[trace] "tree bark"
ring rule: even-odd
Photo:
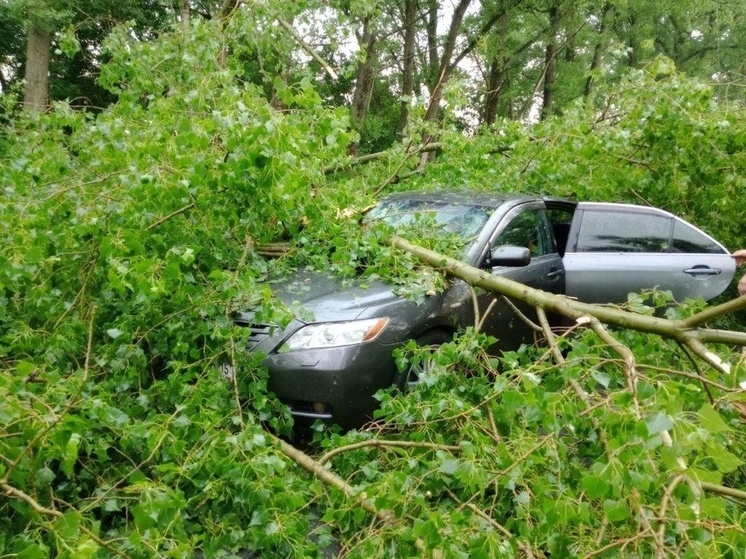
[[[180,17],[182,26],[184,30],[189,30],[190,26],[191,15],[191,11],[190,7],[189,0],[183,0],[180,6]]]
[[[509,54],[505,52],[504,47],[501,47],[495,55],[490,63],[487,79],[487,89],[482,118],[483,124],[490,125],[494,124],[497,118],[499,107],[500,97],[504,87],[508,80],[507,65],[509,58]],[[509,24],[509,17],[507,11],[503,11],[497,23],[497,33],[501,38],[507,36]]]
[[[556,79],[555,73],[556,67],[556,59],[558,50],[557,43],[557,38],[561,17],[561,13],[558,2],[550,7],[550,28],[549,35],[545,52],[545,65],[543,79],[542,107],[540,117],[541,121],[547,119],[551,114],[553,109]]]
[[[409,113],[409,99],[413,96],[414,86],[415,50],[417,9],[417,4],[416,0],[405,0],[405,8],[404,12],[405,24],[405,30],[403,54],[402,95],[404,98],[401,103],[399,127],[399,132],[402,133],[407,126]]]
[[[608,24],[614,12],[614,5],[607,1],[603,9],[600,25],[598,32],[598,40],[594,48],[594,53],[584,91],[584,95],[586,99],[592,94],[594,83],[594,74],[600,70],[602,60],[606,50],[608,41],[607,34]]]
[[[364,22],[362,35],[359,40],[360,46],[364,53],[364,57],[359,63],[357,71],[355,88],[353,93],[352,108],[352,125],[355,130],[360,131],[365,120],[369,108],[377,73],[378,49],[378,38],[375,30],[371,29],[370,19]],[[351,146],[351,154],[355,154],[357,146]]]
[[[42,112],[48,109],[49,95],[48,91],[51,38],[50,32],[38,26],[30,24],[27,36],[27,46],[25,80],[26,84],[24,96],[24,105],[27,110]]]
[[[440,115],[440,105],[443,93],[443,88],[452,73],[453,69],[452,60],[464,16],[472,0],[460,0],[453,13],[449,30],[443,49],[437,71],[434,76],[430,76],[430,92],[431,98],[425,116],[425,120],[437,120]]]

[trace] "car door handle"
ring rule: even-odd
[[[720,275],[722,272],[722,270],[717,268],[711,268],[708,266],[701,265],[703,266],[696,266],[684,270],[684,273],[697,277],[698,276],[707,276]]]
[[[564,269],[557,269],[549,272],[546,277],[549,279],[552,279],[563,275],[564,273]]]

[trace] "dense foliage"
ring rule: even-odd
[[[566,364],[550,364],[542,349],[525,348],[498,361],[483,352],[485,339],[470,331],[439,354],[440,371],[407,397],[382,394],[383,411],[372,429],[342,435],[319,430],[316,450],[342,450],[322,460],[368,498],[366,507],[299,469],[284,455],[272,433],[291,434],[289,417],[266,390],[264,369],[241,349],[244,332],[232,325],[232,311],[252,307],[280,324],[289,314],[273,302],[266,278],[289,267],[307,265],[405,278],[417,265],[359,228],[355,214],[383,190],[410,187],[529,189],[604,199],[645,200],[681,212],[735,246],[745,234],[736,197],[743,189],[745,114],[715,102],[710,88],[658,68],[629,74],[623,87],[598,93],[596,106],[582,106],[528,130],[507,121],[473,139],[445,131],[439,161],[415,177],[418,145],[432,130],[415,115],[403,143],[369,166],[344,166],[352,136],[346,110],[326,107],[309,81],[273,84],[281,109],[268,102],[264,88],[244,81],[234,58],[223,64],[223,22],[194,24],[191,34],[166,33],[156,42],[140,41],[124,30],[109,37],[101,82],[119,101],[94,117],[59,103],[48,114],[16,116],[0,142],[0,238],[0,554],[21,557],[189,557],[250,550],[261,556],[316,557],[327,547],[356,557],[433,555],[449,557],[538,556],[742,556],[746,547],[743,497],[702,491],[690,478],[719,487],[743,488],[745,443],[738,402],[743,399],[744,366],[729,348],[716,348],[734,367],[728,378],[694,368],[677,347],[630,331],[619,336],[636,353],[641,373],[637,390],[630,390],[617,356],[588,331],[564,343]],[[287,257],[268,262],[255,251],[257,244],[286,240],[294,248]],[[249,15],[239,14],[230,22],[248,53],[255,47]],[[366,447],[373,437],[402,443],[392,448]],[[231,381],[220,374],[225,362],[238,372]],[[590,408],[574,387],[590,395]]]

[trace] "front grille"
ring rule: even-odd
[[[247,340],[247,350],[253,350],[271,335],[271,326],[267,325],[253,325],[246,325],[250,330],[250,334]]]

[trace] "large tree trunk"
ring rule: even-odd
[[[436,75],[430,77],[430,90],[431,98],[425,116],[425,120],[437,120],[440,115],[440,105],[443,93],[443,89],[453,71],[454,67],[452,61],[458,37],[465,14],[472,0],[460,0],[459,4],[455,7],[451,21],[449,30],[440,58],[440,62]]]
[[[542,106],[540,118],[544,120],[550,116],[553,108],[556,79],[555,73],[558,48],[557,43],[559,27],[561,16],[559,3],[555,3],[550,9],[550,35],[548,39],[545,54],[545,64],[543,80],[543,85]]]
[[[509,58],[509,54],[505,50],[504,46],[502,46],[491,61],[487,77],[487,89],[482,117],[483,124],[492,125],[496,121],[499,109],[500,96],[504,87],[508,80],[507,66]],[[500,17],[497,23],[497,34],[502,38],[507,36],[509,24],[509,17],[506,10]]]
[[[183,29],[188,31],[190,27],[191,19],[191,10],[189,0],[183,0],[180,6],[180,18]]]
[[[440,63],[440,58],[438,52],[438,36],[437,32],[438,16],[438,0],[428,0],[427,5],[427,21],[426,25],[427,47],[426,73],[425,82],[429,84],[436,81],[436,77]]]
[[[405,0],[405,8],[404,12],[405,30],[403,54],[402,94],[405,99],[402,99],[399,126],[400,133],[404,131],[408,122],[409,110],[409,99],[413,96],[414,84],[415,54],[416,24],[417,16],[417,4],[416,0]]]
[[[25,80],[26,84],[24,98],[24,105],[26,109],[41,112],[45,111],[48,107],[49,100],[48,83],[50,57],[51,37],[50,32],[32,24],[28,29]]]
[[[487,79],[487,89],[482,119],[483,123],[489,126],[495,123],[497,119],[500,94],[506,81],[506,75],[504,67],[501,60],[496,57],[491,61]]]
[[[357,71],[355,89],[353,93],[352,108],[352,123],[354,128],[359,131],[361,128],[367,114],[370,103],[377,74],[378,48],[378,37],[374,30],[371,30],[369,21],[365,21],[362,35],[359,40],[364,53],[364,59],[360,61]]]
[[[609,21],[613,15],[614,5],[607,1],[603,9],[598,34],[598,41],[595,46],[594,53],[585,86],[584,95],[586,99],[591,95],[594,83],[594,74],[599,71],[603,57],[605,53],[608,43],[607,32]]]

